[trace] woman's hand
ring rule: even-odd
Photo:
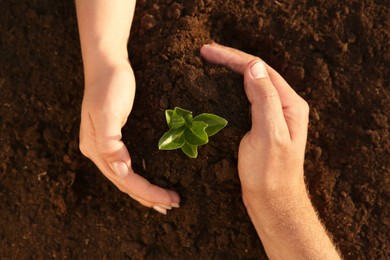
[[[80,134],[80,148],[83,154],[92,160],[104,174],[109,179],[122,191],[128,194],[142,204],[148,207],[153,207],[160,212],[164,213],[173,206],[177,208],[179,201],[179,197],[175,192],[163,189],[151,184],[145,179],[134,173],[131,167],[131,161],[129,153],[126,147],[122,141],[121,129],[126,122],[133,105],[135,90],[135,81],[133,73],[129,63],[125,62],[118,64],[105,64],[93,75],[96,75],[93,80],[86,81],[85,91],[82,106],[82,110]]]
[[[160,213],[166,214],[168,209],[179,206],[180,199],[178,193],[153,185],[132,170],[129,152],[122,141],[121,129],[126,122],[132,108],[135,92],[135,78],[128,59],[127,46],[135,5],[135,1],[121,0],[94,0],[88,1],[76,0],[76,4],[83,59],[85,82],[85,88],[82,109],[80,133],[80,148],[83,154],[92,160],[107,178],[113,182],[119,189],[147,207],[152,207]]]

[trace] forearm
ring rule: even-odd
[[[273,200],[269,198],[268,202],[251,200],[251,203],[246,203],[249,214],[260,237],[266,251],[270,259],[341,259],[332,242],[320,221],[305,191],[301,191],[292,196],[280,197]]]
[[[79,29],[85,75],[96,72],[95,67],[99,65],[102,61],[107,62],[115,62],[128,59],[127,48],[131,25],[133,18],[136,0],[76,0],[76,5]]]

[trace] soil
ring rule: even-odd
[[[78,150],[79,114],[83,91],[83,75],[74,2],[41,0],[22,1],[1,0],[0,5],[0,118],[1,122],[0,147],[0,259],[127,259],[266,259],[266,255],[243,206],[237,172],[237,149],[241,138],[250,127],[249,106],[245,96],[241,77],[221,67],[208,64],[198,56],[201,44],[213,40],[260,56],[283,75],[312,108],[305,164],[306,179],[313,202],[326,226],[346,259],[390,259],[390,175],[389,115],[390,111],[389,76],[389,6],[383,1],[364,0],[330,1],[305,0],[295,1],[158,0],[154,1],[138,0],[129,46],[130,58],[137,78],[137,93],[134,108],[123,132],[124,140],[131,152],[134,169],[154,183],[178,191],[182,198],[181,207],[164,216],[140,205],[115,188]],[[157,141],[167,128],[164,119],[164,110],[175,106],[191,109],[195,114],[203,112],[215,113],[228,119],[229,125],[200,149],[199,159],[189,159],[179,151],[157,151]]]

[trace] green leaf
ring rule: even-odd
[[[191,111],[186,110],[176,106],[174,110],[166,110],[165,115],[167,123],[170,129],[160,138],[158,146],[160,150],[172,150],[181,148],[184,153],[191,158],[196,158],[198,154],[198,146],[206,144],[209,140],[208,137],[214,135],[227,125],[227,120],[213,114],[204,113],[194,118]]]
[[[206,132],[205,131],[206,126],[207,128],[207,124],[203,122],[199,121],[195,121],[191,123],[193,124],[184,130],[184,138],[187,143],[191,145],[202,145],[208,143],[208,136]]]
[[[173,110],[166,110],[165,114],[167,123],[170,128],[175,128],[175,129],[179,128],[185,124],[190,125],[192,124],[192,112],[178,107],[174,107],[176,108]]]
[[[185,118],[185,122],[187,125],[188,126],[192,125],[193,118],[192,114],[188,114]]]
[[[196,145],[190,145],[186,143],[187,144],[184,144],[181,148],[181,149],[188,157],[193,158],[197,158],[198,152],[197,148],[199,147]]]
[[[228,122],[223,118],[216,115],[207,113],[204,113],[197,116],[192,120],[195,122],[200,121],[206,123],[207,125],[206,129],[205,130],[208,136],[213,136],[226,126]]]
[[[179,107],[175,107],[174,112],[176,112],[176,113],[184,118],[185,118],[189,115],[193,116],[192,115],[192,112],[181,108]]]
[[[170,119],[170,123],[167,125],[171,128],[172,128],[176,129],[179,128],[185,124],[185,121],[183,117],[176,112],[176,110],[174,110]]]
[[[183,136],[185,127],[181,127],[183,128],[175,129],[171,129],[164,134],[160,139],[158,144],[159,150],[172,150],[180,148],[185,144],[184,138]]]
[[[167,121],[168,127],[171,121],[171,118],[174,111],[174,110],[169,109],[165,111],[166,123]]]
[[[179,107],[175,107],[174,112],[174,114],[176,114],[180,116],[184,119],[185,122],[188,126],[192,124],[192,118],[193,120],[192,112],[181,108]]]

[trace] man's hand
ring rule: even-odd
[[[147,207],[152,207],[160,213],[166,214],[167,210],[179,206],[180,199],[178,193],[153,185],[132,170],[129,152],[122,141],[121,129],[126,122],[132,108],[135,92],[135,78],[127,56],[127,44],[136,1],[120,0],[95,0],[89,1],[77,0],[76,3],[84,67],[85,89],[82,107],[80,134],[80,148],[83,154],[92,160],[107,178],[111,180],[119,189]]]
[[[226,66],[234,71],[244,75],[245,90],[251,105],[252,128],[243,138],[240,145],[238,168],[245,202],[262,200],[266,202],[279,196],[296,194],[297,195],[306,194],[303,171],[304,154],[307,134],[309,108],[307,104],[284,80],[278,73],[258,58],[240,51],[219,45],[215,43],[211,45],[206,45],[201,49],[201,53],[206,60]]]
[[[246,94],[251,105],[252,128],[242,139],[239,149],[238,170],[242,188],[243,199],[249,215],[262,241],[268,256],[272,259],[339,259],[338,254],[320,222],[310,201],[305,187],[303,165],[307,133],[309,108],[307,104],[287,83],[277,72],[260,59],[240,51],[213,43],[202,47],[201,54],[207,61],[226,66],[236,72],[244,75],[244,82]]]

